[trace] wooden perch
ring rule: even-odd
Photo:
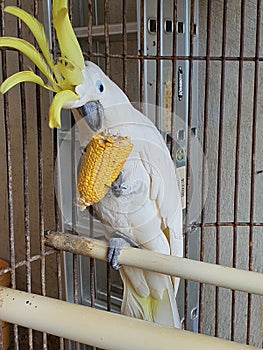
[[[121,251],[118,261],[120,265],[127,265],[178,277],[185,279],[231,289],[259,295],[263,296],[263,274],[204,262],[162,254],[142,249],[125,247]],[[106,242],[88,238],[83,236],[53,232],[49,231],[46,235],[46,245],[57,249],[106,261],[108,246]]]

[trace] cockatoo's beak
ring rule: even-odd
[[[104,110],[102,104],[98,101],[91,101],[78,108],[79,111],[82,116],[86,121],[89,126],[93,131],[97,131],[101,128],[103,119],[104,117]]]
[[[56,32],[60,50],[60,57],[54,58],[50,52],[48,42],[43,25],[35,18],[25,11],[14,6],[7,6],[4,11],[17,17],[25,23],[31,31],[38,45],[39,51],[31,44],[23,39],[11,37],[0,37],[0,47],[8,47],[17,49],[29,58],[38,68],[42,75],[38,75],[31,70],[17,72],[6,79],[0,86],[0,92],[4,94],[15,85],[24,82],[33,82],[55,93],[49,111],[49,126],[52,128],[60,128],[60,115],[61,109],[65,107],[72,108],[75,102],[81,99],[82,96],[77,93],[75,89],[83,83],[84,79],[83,74],[83,70],[85,66],[84,59],[80,46],[76,37],[69,18],[67,4],[67,0],[54,0],[52,10],[53,25]]]

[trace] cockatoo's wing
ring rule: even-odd
[[[146,130],[145,138],[151,141],[143,145],[142,157],[146,169],[151,179],[151,189],[150,191],[151,199],[156,200],[157,207],[162,218],[163,230],[170,244],[170,254],[181,257],[183,256],[183,245],[182,222],[182,213],[181,198],[178,186],[175,166],[173,162],[163,139],[159,132],[154,128],[150,128]],[[173,278],[175,292],[177,291],[179,284],[179,278]]]
[[[145,116],[133,107],[129,102],[111,106],[105,109],[105,115],[104,128],[118,132],[124,135],[129,135],[134,146],[134,152],[129,156],[133,158],[135,151],[139,155],[146,171],[150,178],[150,198],[155,201],[162,220],[163,227],[168,237],[170,244],[170,254],[178,256],[183,256],[182,214],[181,198],[178,186],[175,166],[171,158],[167,147],[162,136],[152,122]]]

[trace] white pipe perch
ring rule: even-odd
[[[213,285],[263,296],[263,274],[209,263],[157,253],[143,249],[131,248],[123,248],[118,259],[119,265],[127,265],[174,276],[190,280]],[[83,255],[102,260],[106,260],[108,247],[106,242],[69,234],[57,233],[48,232],[46,238],[46,244],[52,247],[77,254]]]
[[[41,296],[4,287],[0,287],[0,319],[8,322],[76,341],[93,346],[110,350],[171,350],[178,349],[191,350],[256,350],[256,347],[244,345],[229,341],[177,329],[173,328],[166,328],[157,324],[136,319],[104,311],[94,309],[86,306],[78,305],[55,299]]]

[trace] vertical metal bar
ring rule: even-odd
[[[55,127],[52,131],[53,133],[53,167],[55,170],[58,154],[58,131]],[[55,196],[55,192],[54,194],[54,212],[55,226],[55,230],[58,231],[60,230],[60,217],[58,203]],[[51,37],[52,41],[51,45],[52,51],[52,53],[55,59],[57,59],[58,48],[57,47],[57,42],[54,28],[52,25]],[[58,172],[56,172],[54,178],[54,188],[59,188],[59,176]],[[52,9],[51,0],[47,0],[50,2],[50,6],[47,8]],[[61,255],[61,252],[56,254]],[[58,281],[58,286],[59,284],[59,279]],[[56,260],[59,262],[59,259]],[[50,16],[48,17],[51,17],[51,13]],[[51,24],[51,19],[50,22]]]
[[[123,40],[123,90],[126,95],[127,93],[127,0],[123,0],[123,34],[122,32]]]
[[[63,299],[63,292],[62,273],[62,269],[63,253],[64,252],[60,251],[56,253],[57,273],[58,298],[61,300]],[[55,169],[57,159],[58,155],[58,133],[57,129],[53,129],[53,168]],[[55,193],[54,195],[54,214],[55,226],[55,230],[58,231],[60,230],[60,220],[58,204],[56,200]],[[54,175],[54,188],[58,188],[59,182],[58,175],[56,172]],[[60,339],[60,350],[64,350],[64,340],[61,336]]]
[[[3,349],[3,335],[2,337],[3,333],[2,335],[2,329],[4,328],[0,327],[0,349]]]
[[[92,0],[88,0],[88,58],[91,60],[93,54],[92,41],[92,23],[93,19],[92,14]],[[90,295],[91,307],[95,307],[95,260],[94,258],[90,258],[90,288]],[[94,226],[93,213],[93,209],[92,205],[89,209],[89,224],[90,234],[92,238],[94,234]],[[95,350],[98,348],[94,347],[91,349]]]
[[[61,301],[63,298],[63,293],[62,272],[62,262],[64,259],[64,253],[60,251],[56,253],[57,276],[58,296]],[[53,144],[53,167],[55,170],[58,154],[58,130],[54,128],[52,132]],[[58,203],[56,199],[55,192],[54,194],[54,218],[55,230],[58,231],[60,230],[60,216],[59,212]],[[52,26],[52,30],[50,30],[51,35],[50,35],[52,51],[54,57],[56,58],[57,46],[54,28]],[[54,174],[54,188],[59,188],[59,175],[56,171]],[[64,339],[60,336],[60,350],[64,350]],[[51,3],[49,3],[48,9],[51,9]],[[50,18],[50,13],[48,15]]]
[[[74,118],[71,112],[70,114],[71,118],[71,127],[70,131],[71,135],[71,178],[72,200],[72,225],[71,229],[73,234],[77,235],[76,228],[76,219],[77,215],[76,210],[76,179],[75,172],[76,156],[75,152],[76,140],[76,129],[74,126]],[[73,292],[74,304],[78,304],[79,297],[78,274],[78,267],[79,263],[78,256],[79,255],[73,254]],[[72,11],[73,7],[72,0],[68,0],[69,10],[69,15],[72,23]],[[75,342],[75,350],[80,350],[80,342]]]
[[[71,183],[72,191],[72,234],[77,235],[76,228],[76,193],[75,186],[76,182],[75,171],[75,156],[76,134],[76,130],[72,122],[71,129],[71,167],[72,185]],[[74,304],[78,304],[79,298],[79,294],[78,273],[78,269],[79,263],[78,256],[77,254],[73,254],[73,282]],[[76,341],[75,344],[76,350],[80,350],[80,344]],[[73,117],[71,119],[73,122]]]
[[[57,277],[58,293],[58,297],[61,301],[63,298],[63,292],[62,275],[62,268],[63,252],[60,252],[56,254],[57,272]],[[60,337],[60,350],[64,350],[64,338]]]
[[[89,59],[91,59],[93,54],[92,41],[92,23],[93,19],[92,10],[92,0],[88,0],[88,55]],[[91,307],[95,307],[95,260],[94,258],[90,258],[90,288],[90,295]],[[94,225],[93,214],[93,210],[92,205],[89,209],[89,224],[90,234],[92,238],[94,234]],[[98,349],[95,347],[93,347],[93,350],[94,350]]]
[[[10,122],[9,103],[8,99],[8,95],[3,96],[4,104],[4,124],[5,132],[6,154],[7,183],[8,210],[8,216],[9,238],[10,243],[9,252],[10,256],[11,276],[11,287],[16,289],[16,272],[15,267],[16,263],[15,248],[14,220],[13,188],[12,166],[11,153],[11,143]],[[14,346],[15,350],[19,350],[18,326],[14,324],[13,328]],[[6,61],[6,54],[3,50],[2,55],[2,61],[3,77],[5,80],[7,76],[6,74],[7,70]]]
[[[30,227],[29,194],[29,187],[28,164],[28,149],[27,126],[27,121],[26,98],[25,89],[24,84],[20,84],[20,99],[22,118],[22,131],[23,165],[23,185],[24,207],[24,231],[25,237],[26,259],[26,287],[28,292],[31,292],[31,266],[30,259],[31,255],[30,232]],[[33,333],[32,329],[28,329],[28,344],[29,350],[33,350]],[[17,27],[18,37],[21,38],[22,36],[22,24],[20,18],[17,21]],[[23,71],[23,57],[21,53],[18,54],[19,71]],[[20,0],[17,0],[17,6],[21,8],[21,4]]]
[[[210,58],[211,36],[211,1],[207,1],[207,28],[206,51],[206,62],[205,79],[204,102],[204,110],[203,133],[203,148],[202,171],[202,181],[201,204],[201,225],[200,248],[200,260],[203,261],[204,259],[204,246],[205,224],[205,201],[206,179],[206,159],[207,147],[208,125],[209,101],[209,93],[210,71]],[[202,321],[202,310],[203,284],[200,284],[199,295],[199,323],[198,327],[201,331]]]
[[[92,21],[93,23],[92,14],[92,0],[88,0],[88,12],[87,16],[88,20],[88,58],[91,59],[93,54],[92,43]],[[94,257],[89,259],[90,263],[90,276],[89,274],[90,282],[90,297],[91,307],[95,307],[95,261]],[[93,208],[91,205],[89,208],[89,230],[91,238],[94,236],[94,227],[93,212]],[[98,348],[94,347],[91,349],[95,350]]]
[[[63,298],[63,293],[62,272],[62,262],[64,258],[64,256],[63,252],[59,251],[56,254],[57,275],[58,297],[61,301]],[[58,154],[58,132],[57,128],[52,130],[53,148],[53,167],[55,170]],[[54,201],[53,205],[54,211],[54,218],[55,230],[58,231],[60,230],[60,217],[58,203],[56,199],[55,192],[54,193],[54,198],[53,196]],[[56,56],[55,51],[56,53],[56,42],[55,33],[53,29],[53,27],[51,32],[52,44],[52,49],[54,57]],[[59,188],[59,175],[56,171],[54,174],[54,188]],[[61,336],[60,339],[60,350],[64,350],[64,340]]]
[[[220,243],[220,228],[218,224],[220,222],[221,202],[220,190],[221,188],[221,179],[223,144],[223,126],[225,94],[225,78],[226,40],[227,14],[227,0],[224,0],[223,5],[223,18],[222,51],[221,75],[220,88],[220,101],[219,124],[219,132],[217,166],[217,192],[216,199],[217,197],[216,214],[216,264],[219,264],[220,253],[219,249]],[[215,336],[218,336],[218,324],[219,302],[219,289],[220,288],[216,287],[215,296]]]
[[[110,50],[109,29],[109,0],[104,0],[104,28],[105,48],[105,71],[108,76],[110,72]],[[110,311],[111,309],[111,267],[109,263],[107,263],[107,273],[106,271],[107,277],[107,310]]]
[[[93,53],[92,44],[92,26],[93,22],[92,13],[92,0],[88,0],[87,2],[88,10],[87,16],[88,24],[88,33],[87,31],[88,38],[87,36],[88,44],[88,57],[90,61],[92,58]]]
[[[189,97],[188,108],[189,112],[188,117],[188,121],[187,144],[187,159],[186,170],[187,174],[186,183],[186,204],[185,227],[185,257],[189,257],[189,246],[188,242],[189,238],[189,215],[190,201],[191,183],[190,179],[191,173],[191,140],[192,134],[191,136],[192,116],[192,93],[193,71],[193,51],[194,29],[194,20],[195,4],[195,0],[191,0],[190,29],[190,43],[189,66]],[[184,321],[185,329],[187,329],[188,319],[188,282],[189,281],[185,280],[185,294],[184,317]]]
[[[76,204],[76,177],[75,173],[76,155],[75,151],[76,143],[76,129],[74,126],[74,118],[72,114],[73,113],[70,114],[71,118],[71,127],[70,131],[71,135],[71,178],[72,200],[72,234],[77,234],[76,229],[76,220],[77,216],[76,207],[75,202]],[[73,275],[74,297],[74,301],[77,305],[78,301],[78,256],[75,254],[73,254]],[[69,10],[71,21],[72,19],[72,0],[70,0],[69,3]]]
[[[75,171],[76,157],[75,153],[76,139],[76,128],[74,127],[73,120],[73,116],[71,115],[72,124],[71,127],[71,174],[72,202],[72,234],[73,234],[77,235],[76,228],[76,204],[75,206],[76,200],[76,180]],[[79,263],[78,256],[77,254],[73,254],[73,283],[74,303],[78,305],[79,296],[78,273],[78,267]],[[76,342],[75,341],[75,346],[76,350],[80,350],[80,343]]]
[[[110,72],[110,49],[109,30],[109,0],[104,0],[104,29],[105,47],[105,71],[108,76]]]
[[[63,252],[61,251],[60,251],[56,253],[57,275],[58,297],[61,301],[63,298],[63,293],[62,272],[62,263],[64,256]],[[53,163],[54,169],[56,164],[58,153],[58,133],[57,129],[53,129]],[[55,226],[55,230],[58,231],[60,230],[60,219],[58,205],[55,195],[54,196],[54,212]],[[58,176],[55,172],[54,177],[54,188],[58,188],[59,181]],[[60,350],[64,350],[64,340],[61,336],[60,339]]]
[[[56,164],[56,163],[58,155],[58,133],[57,129],[53,129],[53,163],[54,169]],[[55,230],[58,231],[60,230],[60,221],[59,210],[55,195],[54,196],[54,214],[55,226]],[[59,181],[58,176],[58,174],[55,174],[54,179],[54,188],[58,188]]]
[[[24,224],[25,234],[26,256],[27,263],[26,268],[27,292],[31,292],[31,268],[30,259],[31,255],[30,248],[30,243],[29,210],[29,188],[28,165],[28,160],[27,125],[27,121],[26,117],[27,113],[26,106],[26,101],[25,88],[23,83],[20,86],[21,105],[22,123],[22,130],[23,152],[23,180],[24,202]],[[19,66],[19,70],[22,71],[23,69],[23,57],[19,52],[18,56]],[[18,20],[17,23],[18,37],[21,38],[22,29],[21,26],[21,20]],[[20,1],[17,1],[17,6],[21,7]]]
[[[139,53],[140,57],[139,61],[140,81],[140,87],[139,85],[140,94],[139,99],[140,97],[140,108],[142,112],[144,111],[143,102],[144,102],[145,94],[144,78],[145,74],[144,67],[144,41],[144,4],[145,6],[144,0],[141,0],[140,3],[140,46]]]
[[[44,297],[46,294],[46,267],[44,235],[44,208],[43,201],[44,203],[43,192],[43,165],[42,142],[42,136],[41,113],[42,113],[41,109],[41,105],[40,88],[37,84],[35,88],[36,90],[36,100],[37,122],[37,132],[38,138],[37,136],[38,158],[38,198],[39,228],[40,250],[40,264],[41,286],[41,293]],[[38,1],[34,0],[34,15],[37,19],[39,12]],[[43,349],[46,350],[47,348],[47,334],[44,332],[42,336],[43,340]],[[35,72],[37,75],[39,71],[36,66]]]
[[[91,307],[95,307],[95,260],[94,258],[90,258],[90,297]],[[94,227],[93,212],[93,208],[91,205],[89,208],[89,227],[91,239],[94,235]],[[92,346],[92,350],[96,350],[98,348],[94,346],[93,348]]]
[[[95,260],[94,258],[90,258],[90,291],[91,307],[94,307],[95,305]],[[89,219],[89,227],[91,239],[94,235],[94,229],[93,212],[93,208],[91,205],[89,208],[90,221]]]
[[[240,33],[240,56],[239,65],[238,88],[238,98],[237,115],[236,138],[236,143],[235,166],[235,174],[234,197],[234,216],[233,239],[233,267],[236,267],[237,253],[237,243],[238,229],[237,225],[238,221],[238,209],[239,187],[239,175],[240,153],[240,147],[241,125],[242,102],[243,80],[244,40],[245,14],[246,0],[241,0]],[[234,340],[235,336],[235,291],[232,291],[231,319],[231,340]]]
[[[41,287],[41,293],[44,297],[46,294],[46,267],[45,250],[44,225],[44,221],[43,188],[43,166],[42,143],[42,135],[41,118],[40,95],[40,90],[39,86],[36,86],[36,92],[37,114],[37,119],[38,141],[38,184],[39,204],[38,202],[39,210],[39,226],[40,248],[40,254],[41,258],[40,263]],[[43,349],[47,349],[47,334],[43,332]]]
[[[31,253],[31,246],[30,241],[31,243],[30,232],[30,221],[29,214],[30,216],[29,207],[29,189],[28,166],[28,155],[27,132],[27,123],[26,119],[27,113],[26,114],[25,93],[24,86],[25,85],[21,84],[20,89],[21,92],[22,118],[23,146],[23,171],[24,175],[23,179],[24,195],[24,223],[25,235],[26,257],[27,262],[26,265],[26,275],[27,291],[31,292],[32,287],[31,286],[31,265],[30,261]],[[28,329],[29,337],[29,350],[33,349],[33,334],[32,329]],[[23,64],[21,58],[19,65],[19,69],[21,72]]]
[[[160,102],[161,104],[160,98],[161,78],[161,61],[160,57],[161,51],[161,30],[162,32],[161,23],[161,9],[162,1],[160,0],[158,1],[157,2],[157,26],[156,24],[157,35],[156,52],[157,60],[155,61],[156,67],[156,87],[155,104],[156,108],[155,117],[155,124],[157,128],[160,132],[161,129],[160,110]]]
[[[107,279],[107,310],[110,311],[111,311],[111,267],[109,263],[107,263],[107,269],[106,273]]]
[[[172,135],[171,140],[170,152],[172,159],[174,159],[175,149],[175,142],[174,138],[175,132],[175,120],[174,116],[176,108],[176,91],[177,71],[177,67],[176,69],[177,61],[177,9],[177,0],[174,0],[173,15],[174,30],[173,31],[173,49],[172,56],[173,54],[172,67],[172,85],[171,114],[171,137]]]
[[[72,15],[73,5],[72,0],[68,0],[68,8],[69,18],[72,23]]]
[[[250,204],[250,217],[249,240],[249,270],[253,270],[253,233],[254,217],[255,195],[255,187],[256,153],[256,147],[257,127],[258,105],[259,76],[259,63],[260,51],[261,29],[261,20],[262,4],[261,0],[257,0],[257,5],[256,40],[255,57],[254,85],[253,111],[252,130],[252,145],[251,168],[251,174],[250,197],[251,195]],[[252,298],[251,294],[248,294],[247,320],[247,344],[251,343],[250,342],[250,336],[251,314],[251,298]]]
[[[62,272],[62,262],[64,259],[64,252],[60,251],[56,253],[57,273],[58,298],[61,300],[63,299],[63,293]],[[53,166],[55,170],[55,168],[58,155],[58,131],[57,129],[53,129]],[[55,226],[55,230],[58,231],[60,230],[60,217],[58,203],[55,196],[55,192],[54,194],[54,212]],[[58,188],[59,184],[59,182],[58,173],[54,173],[54,188]],[[61,336],[60,339],[60,350],[64,350],[64,340]]]
[[[6,168],[7,185],[8,213],[8,219],[9,239],[10,243],[9,248],[10,261],[11,271],[11,287],[15,289],[16,287],[16,273],[15,266],[16,262],[15,251],[14,219],[13,189],[13,179],[12,175],[13,171],[11,155],[11,143],[10,120],[8,93],[3,96],[3,112],[4,124],[5,136]],[[5,35],[5,30],[4,11],[5,3],[3,0],[0,4],[0,8],[1,12],[0,17],[1,24],[0,29],[0,35],[3,36]],[[2,65],[2,69],[3,79],[7,79],[7,58],[6,51],[2,50],[1,53]],[[13,331],[14,349],[17,350],[19,349],[18,331],[18,325],[13,325]]]

